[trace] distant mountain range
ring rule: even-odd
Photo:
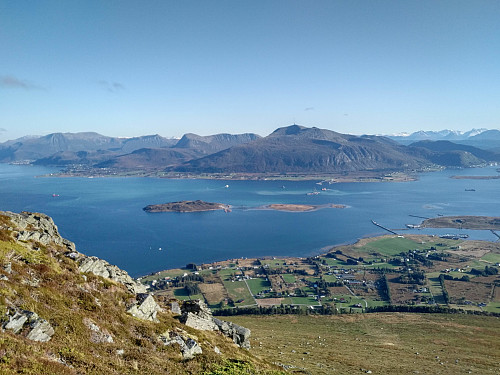
[[[38,165],[98,168],[103,168],[121,171],[134,170],[177,172],[197,174],[202,173],[332,173],[362,171],[388,171],[419,170],[431,167],[466,167],[500,161],[500,153],[463,144],[464,141],[475,141],[500,139],[500,131],[482,129],[464,133],[447,131],[439,132],[419,132],[403,136],[374,136],[370,135],[354,136],[314,127],[310,128],[294,125],[277,129],[265,138],[252,133],[238,134],[220,134],[204,136],[188,133],[180,139],[165,138],[158,135],[151,135],[132,138],[107,137],[96,133],[56,133],[41,137],[25,137],[0,144],[0,162],[19,162],[27,160]],[[461,138],[452,143],[449,139]],[[448,139],[438,141],[439,137]]]
[[[418,131],[410,134],[406,133],[391,135],[386,136],[402,144],[408,145],[417,141],[451,141],[457,143],[464,144],[486,149],[496,149],[500,150],[500,130],[490,130],[482,128],[480,129],[474,129],[464,132],[451,130],[431,131]]]

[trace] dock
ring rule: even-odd
[[[393,231],[392,230],[385,227],[378,223],[373,220],[371,220],[372,223],[377,226],[395,235],[399,235],[399,234]]]
[[[500,236],[496,231],[491,229],[490,231],[499,239],[500,239]]]

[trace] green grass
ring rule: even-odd
[[[334,275],[324,275],[323,278],[324,281],[327,282],[334,282],[338,281],[337,277]]]
[[[493,263],[500,263],[500,255],[499,253],[495,253],[491,252],[486,254],[480,259]]]
[[[294,275],[290,274],[283,274],[281,275],[283,279],[286,283],[295,283],[296,281],[296,279]]]
[[[236,306],[241,305],[251,305],[256,303],[253,297],[250,293],[244,281],[233,281],[235,282],[228,281],[224,281],[223,283],[228,293],[235,303]],[[240,303],[237,303],[238,300],[244,300]]]
[[[405,252],[409,250],[413,250],[418,248],[422,249],[424,245],[427,246],[427,244],[423,245],[412,240],[405,238],[396,237],[392,238],[384,238],[376,240],[367,244],[360,248],[354,248],[358,252],[367,253],[376,252],[382,254],[382,255],[393,256],[402,252]]]
[[[256,295],[262,291],[267,290],[271,287],[271,286],[270,282],[265,279],[261,278],[253,278],[255,279],[251,279],[247,280],[247,283],[253,295]]]
[[[289,297],[287,298],[291,301],[288,303],[292,304],[297,305],[320,305],[320,303],[312,297]]]
[[[500,313],[500,302],[491,302],[485,307],[483,307],[484,310],[490,312]]]
[[[346,262],[338,260],[338,259],[327,257],[323,258],[321,258],[322,260],[324,259],[328,265],[334,267],[332,266],[342,267],[346,265]]]
[[[167,270],[151,275],[146,276],[141,278],[141,282],[146,283],[155,280],[161,279],[167,277],[174,278],[178,276],[182,276],[185,273],[191,273],[191,271],[190,270],[182,269],[174,269],[170,270]]]
[[[174,296],[180,300],[195,300],[197,299],[204,300],[204,298],[202,294],[197,294],[189,296],[184,288],[179,288],[174,290]]]
[[[443,294],[443,291],[440,283],[438,277],[430,277],[431,274],[429,274],[428,275],[429,289],[432,294],[434,298],[434,301],[439,304],[444,304],[445,302]],[[437,273],[433,273],[432,275],[434,275]]]

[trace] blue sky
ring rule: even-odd
[[[265,136],[278,127],[295,123],[355,134],[385,134],[406,131],[500,127],[500,1],[425,1],[288,0],[218,1],[100,1],[87,0],[47,1],[0,0],[0,142],[29,134],[43,135],[54,132],[94,131],[111,136],[133,136],[157,133],[164,136],[179,136],[187,132],[201,134],[254,132]]]

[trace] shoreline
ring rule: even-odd
[[[200,174],[153,171],[146,171],[99,169],[89,169],[87,170],[67,170],[55,173],[37,176],[42,177],[63,178],[68,177],[93,178],[122,177],[143,177],[173,179],[196,179],[246,181],[319,181],[330,184],[356,182],[409,182],[418,180],[417,174],[425,171],[411,171],[407,172],[401,171],[366,171],[342,173],[291,173],[285,174],[279,173],[198,173]]]

